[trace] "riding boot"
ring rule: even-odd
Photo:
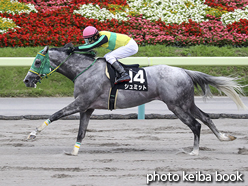
[[[112,64],[112,68],[113,66],[115,70],[119,73],[121,77],[116,80],[115,83],[116,84],[123,82],[127,82],[131,80],[130,76],[128,74],[124,69],[122,65],[117,61],[116,61]]]

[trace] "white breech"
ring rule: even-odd
[[[138,46],[136,42],[132,39],[128,42],[128,44],[110,52],[105,55],[104,57],[107,61],[109,63],[112,65],[117,59],[120,59],[128,57],[137,53],[138,51]]]

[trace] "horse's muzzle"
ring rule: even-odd
[[[25,83],[26,87],[29,87],[36,88],[36,84],[39,80],[41,78],[37,75],[33,73],[30,72],[29,71],[23,81]]]

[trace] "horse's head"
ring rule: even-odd
[[[65,47],[57,48],[53,48],[48,51],[49,47],[47,46],[42,50],[38,53],[32,65],[23,82],[24,82],[27,87],[36,87],[36,83],[42,79],[43,77],[47,77],[57,70],[61,73],[67,77],[72,80],[75,78],[77,71],[77,65],[73,66],[73,68],[69,69],[64,65],[63,66],[64,70],[60,70],[62,65],[62,64],[67,64],[64,62],[67,62],[70,56],[73,56],[69,59],[73,58],[72,59],[69,64],[71,64],[68,66],[72,66],[72,64],[78,64],[78,57],[77,60],[73,60],[74,55],[70,54],[68,56],[67,52],[68,48],[73,47],[73,43],[69,43],[64,46]],[[96,55],[96,51],[90,50],[92,51],[82,52],[73,52],[78,54],[83,61],[86,57],[90,57],[91,59],[92,60],[87,60],[91,63],[93,62],[92,61]],[[50,54],[50,59],[49,56],[49,52]]]
[[[32,65],[23,82],[24,82],[27,87],[36,87],[36,83],[42,79],[42,78],[46,76],[51,72],[51,68],[50,63],[48,52],[49,47],[47,45],[43,50],[39,52],[34,60],[34,61]]]

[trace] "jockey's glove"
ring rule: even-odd
[[[67,49],[66,53],[69,55],[74,52],[75,48],[73,47],[69,47],[71,48]]]

